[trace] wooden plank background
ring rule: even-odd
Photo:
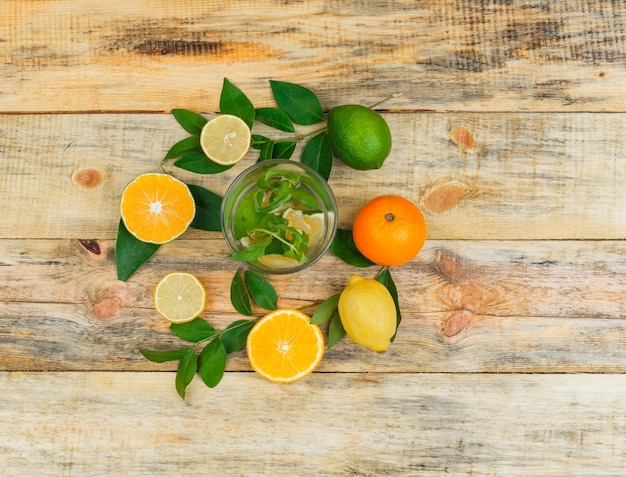
[[[509,1],[234,1],[4,0],[0,4],[0,203],[3,207],[0,235],[0,451],[3,475],[195,475],[202,471],[217,475],[581,475],[621,476],[626,465],[624,436],[626,247],[626,164],[626,4],[623,0]],[[154,311],[150,295],[160,276],[175,269],[195,272],[210,291],[205,317],[220,329],[239,317],[229,303],[229,284],[235,269],[220,234],[192,230],[165,247],[126,284],[116,279],[114,252],[119,196],[125,184],[142,171],[158,170],[167,148],[187,135],[168,112],[179,107],[215,115],[224,76],[242,89],[257,107],[273,105],[267,79],[297,82],[315,91],[326,110],[343,103],[373,104],[391,94],[403,93],[379,106],[394,135],[393,154],[380,171],[354,171],[336,161],[329,181],[338,198],[340,226],[348,228],[359,206],[369,198],[393,191],[414,200],[425,213],[429,229],[427,245],[414,261],[391,270],[399,290],[403,319],[397,341],[381,356],[344,340],[327,353],[317,372],[295,385],[277,386],[252,374],[243,350],[230,356],[224,382],[211,391],[195,379],[186,406],[174,392],[174,365],[148,363],[136,349],[180,346]],[[281,306],[310,306],[343,288],[351,272],[374,276],[378,269],[354,269],[329,254],[299,279],[276,283]],[[219,176],[197,176],[164,164],[175,176],[222,194],[237,174],[257,159],[252,151],[241,164]]]
[[[225,2],[206,0],[173,4],[165,0],[78,0],[33,1],[5,0],[0,7],[3,20],[0,60],[5,67],[1,73],[1,111],[167,111],[176,107],[216,112],[222,79],[226,75],[262,106],[271,103],[265,79],[275,77],[313,87],[327,107],[350,100],[370,104],[389,94],[404,93],[397,110],[550,111],[623,111],[626,50],[624,4],[622,0],[508,1],[477,0],[332,2],[327,0],[298,1],[250,0]]]

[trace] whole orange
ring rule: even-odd
[[[391,195],[386,195],[374,198],[365,204],[358,212],[354,220],[352,232],[355,245],[360,252],[367,258],[377,264],[385,266],[396,266],[406,263],[415,257],[422,248],[426,240],[427,228],[423,215],[417,206],[409,200],[399,196]]]

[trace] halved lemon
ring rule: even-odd
[[[146,173],[140,175],[127,185],[122,194],[120,207],[122,220],[128,231],[134,236],[141,241],[159,244],[170,242],[185,232],[195,217],[196,209],[194,199],[187,185],[172,176],[162,173]]]
[[[217,164],[228,166],[237,163],[245,156],[249,149],[251,142],[251,131],[247,124],[239,117],[232,115],[225,114],[216,117],[205,124],[201,131],[200,138],[200,144],[203,151],[206,156]]]
[[[204,287],[197,277],[192,274],[184,272],[173,272],[164,276],[159,282],[155,288],[154,297],[155,310],[167,320],[173,323],[184,323],[192,320],[198,316],[204,311],[206,303],[206,292]]]
[[[310,317],[299,310],[284,308],[270,312],[258,321],[249,333],[246,344],[248,359],[253,369],[261,376],[271,381],[279,383],[290,383],[303,378],[315,370],[321,361],[324,353],[324,341],[322,333],[318,325],[310,324]]]

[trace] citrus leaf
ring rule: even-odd
[[[231,283],[230,294],[231,302],[236,311],[244,315],[251,316],[253,315],[251,306],[250,297],[246,285],[239,270],[235,274]]]
[[[330,322],[329,329],[329,335],[327,348],[329,349],[333,346],[338,342],[342,340],[346,333],[341,321],[338,311],[336,311],[333,315]]]
[[[294,152],[296,147],[296,142],[275,142],[272,152],[272,157],[279,159],[290,159]]]
[[[140,353],[147,359],[153,362],[160,363],[177,360],[181,359],[186,353],[189,348],[180,349],[163,351],[156,351],[143,349],[139,349]]]
[[[390,340],[392,342],[395,340],[396,334],[402,318],[400,309],[397,289],[395,283],[392,278],[390,271],[388,267],[383,267],[374,279],[381,283],[382,283],[389,291],[394,301],[396,308],[397,320],[396,331]]]
[[[222,199],[219,195],[200,186],[188,184],[187,185],[192,195],[196,206],[196,214],[190,226],[194,228],[209,231],[221,231],[220,211]]]
[[[350,265],[362,268],[375,265],[374,263],[365,257],[359,252],[354,243],[351,230],[337,228],[336,234],[330,247],[331,251],[339,258]]]
[[[245,345],[248,334],[257,321],[256,318],[252,320],[237,320],[230,324],[221,334],[220,338],[225,348],[227,353],[231,353],[237,351]]]
[[[194,377],[197,369],[197,356],[195,350],[191,348],[187,348],[184,355],[182,357],[179,364],[176,375],[175,382],[176,389],[180,397],[184,400],[187,386],[190,384]]]
[[[326,180],[329,178],[332,166],[333,156],[329,140],[326,132],[322,132],[314,137],[308,142],[303,151],[301,161],[315,170]]]
[[[202,149],[200,145],[199,136],[190,136],[178,142],[172,146],[165,156],[165,160],[177,158],[187,153],[202,153]]]
[[[258,305],[267,310],[275,310],[277,307],[277,294],[273,286],[267,281],[257,274],[249,270],[245,270],[245,277],[248,287],[248,289],[252,298]]]
[[[303,86],[291,83],[278,81],[270,80],[270,84],[274,98],[280,110],[286,113],[294,123],[301,125],[311,125],[324,121],[324,116],[323,109],[319,100],[313,92]]]
[[[271,141],[270,139],[264,136],[256,134],[252,134],[251,137],[251,147],[255,149],[260,150],[267,141]]]
[[[273,149],[274,145],[274,141],[269,140],[263,144],[260,149],[260,154],[257,162],[259,162],[267,160],[272,159]]]
[[[216,334],[216,330],[205,320],[201,318],[195,318],[194,320],[184,323],[175,323],[170,325],[170,330],[178,337],[186,341],[196,343],[204,340]]]
[[[317,307],[312,316],[311,320],[311,324],[321,324],[325,323],[330,320],[337,309],[340,294],[335,294],[325,300]]]
[[[199,136],[203,127],[208,121],[202,116],[195,112],[184,109],[173,109],[171,112],[179,124],[189,133],[195,136]]]
[[[234,166],[223,166],[212,161],[202,153],[187,153],[180,159],[174,163],[175,166],[188,171],[200,174],[214,174],[223,172]]]
[[[267,107],[268,108],[258,108],[256,111],[256,119],[260,122],[278,130],[288,132],[294,132],[296,131],[291,120],[288,115],[279,109]]]
[[[222,91],[220,98],[220,112],[223,114],[229,114],[234,115],[242,119],[247,124],[249,128],[252,128],[255,116],[255,109],[251,102],[243,92],[238,87],[231,83],[228,79],[224,78]]]
[[[141,241],[132,235],[126,228],[122,220],[120,220],[116,242],[116,263],[118,278],[119,280],[126,281],[145,263],[156,253],[160,245]]]
[[[221,380],[224,374],[227,354],[223,344],[219,339],[215,339],[208,344],[203,350],[200,355],[198,365],[198,372],[203,382],[210,388],[217,386]]]

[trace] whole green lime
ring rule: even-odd
[[[381,115],[369,108],[358,105],[344,105],[332,108],[328,116],[327,130],[328,136],[333,153],[346,164],[355,169],[362,170],[377,169],[381,167],[391,151],[392,141],[390,129],[386,122]]]

